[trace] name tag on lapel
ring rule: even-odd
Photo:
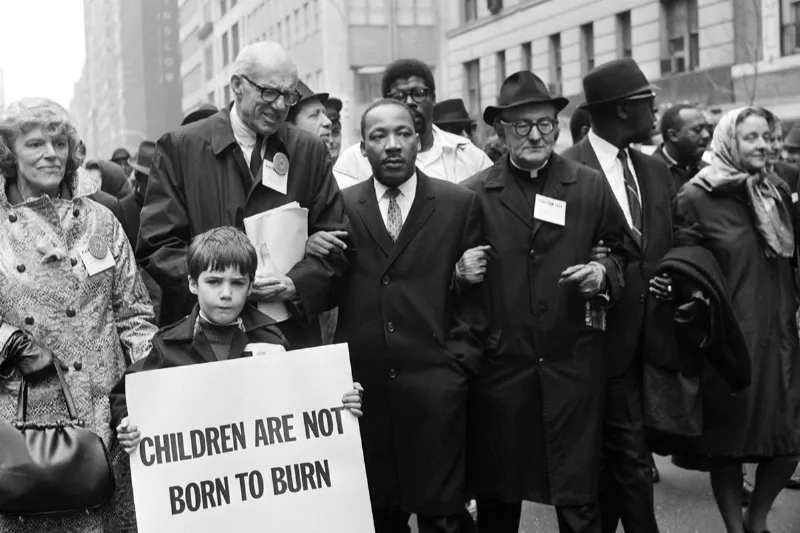
[[[264,159],[262,171],[262,184],[267,187],[285,195],[287,194],[288,172],[281,176],[276,170],[272,162],[265,160]]]
[[[798,201],[798,194],[797,192],[793,192],[791,196],[792,201],[793,203],[797,203]]]
[[[564,226],[565,224],[566,202],[538,194],[535,199],[534,214],[534,218],[542,221]]]
[[[90,277],[115,266],[115,261],[113,256],[109,250],[102,259],[97,259],[89,250],[88,244],[78,252]]]

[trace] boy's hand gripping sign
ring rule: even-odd
[[[132,477],[139,533],[197,533],[285,531],[295,533],[316,533],[325,531],[374,532],[358,423],[356,417],[342,406],[342,393],[353,388],[347,345],[336,345],[256,357],[138,373],[127,377],[127,398],[130,421],[138,426],[143,439],[138,450],[131,455]]]

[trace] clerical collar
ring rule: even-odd
[[[549,158],[545,162],[542,166],[536,169],[532,170],[528,169],[524,169],[514,162],[513,158],[509,153],[509,160],[512,167],[522,174],[527,174],[529,178],[533,179],[538,177],[539,173],[544,170],[547,165]]]

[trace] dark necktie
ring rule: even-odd
[[[642,229],[642,207],[635,181],[628,164],[628,156],[625,150],[623,149],[618,152],[617,157],[621,162],[631,216],[633,232],[637,238],[637,243],[641,245]]]
[[[264,138],[260,133],[256,137],[256,142],[254,146],[250,161],[250,165],[249,167],[253,178],[257,177],[258,173],[263,161],[262,155],[261,154]]]

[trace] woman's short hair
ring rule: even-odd
[[[202,273],[208,271],[224,271],[231,267],[238,269],[240,273],[249,277],[251,281],[255,278],[258,261],[257,252],[247,236],[242,231],[230,226],[223,226],[195,236],[187,252],[187,260],[189,275],[196,281]]]
[[[26,134],[39,127],[48,133],[65,135],[68,140],[69,150],[64,179],[71,178],[82,163],[82,157],[79,146],[81,142],[76,129],[67,110],[55,101],[46,98],[35,97],[27,98],[11,103],[0,118],[0,172],[8,179],[15,180],[17,176],[17,159],[13,151],[13,145],[18,136]]]

